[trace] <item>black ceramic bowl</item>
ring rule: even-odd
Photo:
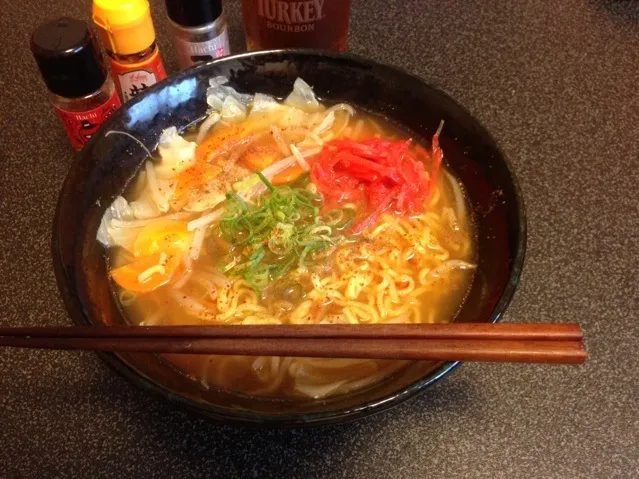
[[[110,287],[105,266],[105,250],[96,240],[96,232],[105,209],[123,190],[143,164],[146,155],[139,146],[122,135],[104,136],[110,130],[124,130],[139,139],[151,150],[155,148],[161,131],[171,125],[183,127],[203,117],[207,109],[205,93],[209,78],[219,75],[227,76],[232,86],[243,92],[263,92],[282,97],[287,94],[298,76],[307,81],[319,97],[330,102],[345,102],[382,115],[404,126],[416,137],[429,140],[442,119],[446,122],[441,141],[447,166],[462,182],[470,199],[478,227],[479,265],[470,293],[456,320],[467,322],[493,322],[499,320],[516,288],[524,260],[526,229],[522,197],[510,168],[491,136],[469,113],[445,94],[406,72],[351,55],[305,51],[271,51],[232,56],[199,66],[171,77],[146,91],[120,109],[88,144],[66,178],[60,197],[53,231],[53,255],[57,281],[68,311],[75,322],[82,325],[115,325],[125,323]],[[158,394],[183,407],[212,418],[235,422],[271,425],[313,425],[347,421],[384,410],[416,394],[452,370],[458,363],[416,361],[393,376],[364,390],[324,400],[276,400],[246,396],[216,389],[206,390],[149,354],[102,354],[103,359],[136,385]]]

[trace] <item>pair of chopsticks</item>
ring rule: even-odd
[[[578,324],[451,323],[445,324],[331,325],[162,326],[60,327],[0,328],[0,346],[10,347],[120,352],[309,357],[391,359],[576,364],[585,363],[586,353],[583,343],[583,333]]]

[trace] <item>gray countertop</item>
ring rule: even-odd
[[[636,1],[565,0],[561,1],[458,0],[438,1],[358,0],[353,3],[350,50],[404,68],[447,91],[485,123],[512,162],[524,192],[530,228],[525,276],[505,319],[520,321],[579,321],[585,328],[590,359],[584,367],[467,364],[420,396],[388,412],[350,424],[310,430],[252,430],[218,426],[190,416],[137,389],[117,376],[92,353],[0,350],[0,477],[149,477],[558,478],[630,478],[639,476],[639,364],[636,359],[639,333],[637,273],[639,264],[639,90],[639,7]],[[19,3],[0,0],[0,183],[0,325],[64,325],[70,322],[59,298],[50,261],[50,232],[57,196],[73,154],[51,108],[28,48],[28,35],[40,21],[64,14],[89,19],[90,0],[26,0]],[[155,23],[167,70],[176,71],[163,4],[153,1]],[[234,52],[243,50],[240,4],[227,2]]]

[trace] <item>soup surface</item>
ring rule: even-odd
[[[317,101],[310,86],[298,78],[292,92],[283,102],[262,94],[239,94],[220,77],[211,80],[207,98],[211,113],[196,129],[180,135],[174,127],[163,131],[156,154],[151,155],[124,195],[117,198],[105,214],[97,238],[109,248],[109,269],[118,298],[130,322],[143,325],[228,324],[349,324],[451,322],[465,299],[473,277],[476,259],[475,236],[462,187],[443,165],[437,131],[430,148],[411,140],[405,133],[383,119],[341,103],[328,108]],[[373,360],[185,355],[163,355],[164,359],[206,387],[219,387],[254,395],[321,398],[366,387],[393,373],[406,362]]]

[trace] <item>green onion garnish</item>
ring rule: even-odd
[[[220,270],[226,274],[243,277],[256,291],[260,292],[272,281],[282,277],[297,267],[308,267],[311,253],[326,251],[328,255],[331,247],[345,240],[343,232],[353,219],[353,211],[349,209],[330,210],[320,217],[321,197],[304,188],[305,184],[293,187],[289,186],[274,187],[261,173],[256,172],[260,179],[266,186],[268,191],[253,203],[248,203],[236,193],[231,192],[226,195],[226,214],[220,221],[218,227],[223,238],[232,244],[232,259],[220,262]]]

